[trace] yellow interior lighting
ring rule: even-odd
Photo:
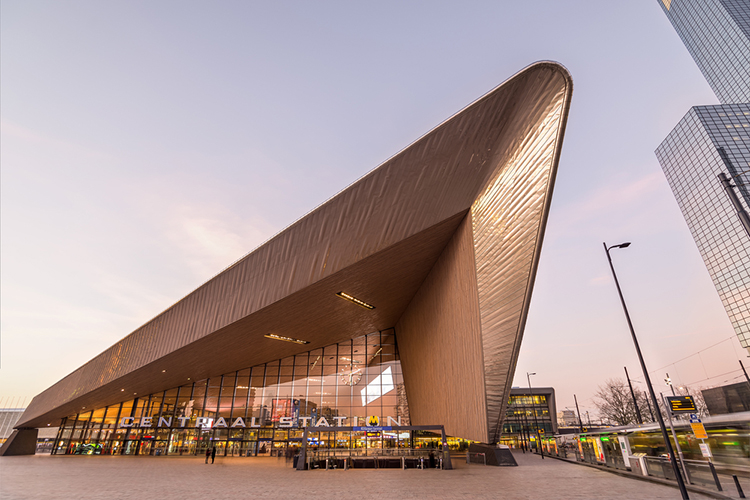
[[[281,336],[274,334],[265,334],[264,337],[277,340],[295,343],[298,344],[307,344],[311,343],[309,341],[297,339]]]
[[[344,292],[338,292],[336,295],[342,298],[358,305],[367,309],[373,310],[376,307],[352,296]]]

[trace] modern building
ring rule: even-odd
[[[520,447],[522,441],[536,441],[538,432],[540,436],[552,436],[558,433],[558,427],[555,394],[554,389],[550,387],[530,388],[515,388],[511,389],[503,427],[501,442],[514,448]]]
[[[750,236],[744,227],[719,175],[723,174],[737,186],[738,199],[746,210],[750,209],[750,197],[747,190],[750,185],[750,103],[693,107],[656,150],[657,157],[688,225],[742,346],[750,349]],[[722,159],[722,150],[727,160]]]
[[[557,419],[558,427],[576,427],[581,425],[577,416],[573,410],[565,409],[557,413]]]
[[[740,342],[750,353],[750,214],[750,72],[750,3],[744,0],[659,0],[662,7],[722,104],[718,105],[693,107],[657,149],[656,154],[702,256]]]
[[[750,44],[750,3],[746,0],[659,0],[661,7],[680,37],[692,57],[721,103],[750,103]]]
[[[4,443],[11,434],[16,424],[24,412],[24,408],[2,408],[0,411],[0,444]]]
[[[571,75],[558,63],[542,62],[529,66],[445,122],[32,400],[0,454],[22,454],[39,427],[60,425],[53,453],[151,454],[156,455],[201,453],[210,446],[227,455],[277,454],[300,444],[305,426],[311,429],[306,442],[317,448],[355,449],[416,448],[435,445],[436,436],[418,431],[401,432],[398,427],[440,424],[449,436],[487,443],[499,441],[534,282],[572,91]],[[320,432],[331,425],[347,431]]]
[[[725,414],[744,412],[750,411],[750,383],[746,382],[743,382],[702,390],[701,393],[709,414],[713,416]]]

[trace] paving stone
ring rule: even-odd
[[[354,500],[383,499],[476,499],[481,498],[524,499],[681,499],[678,489],[627,478],[575,464],[517,453],[518,467],[489,467],[467,464],[454,458],[455,471],[432,470],[368,469],[295,471],[281,458],[217,458],[213,465],[204,463],[204,457],[51,456],[0,457],[0,498],[10,500],[85,499],[89,500],[150,499],[166,500],[277,499],[308,499],[321,498]],[[691,499],[709,498],[691,492]]]

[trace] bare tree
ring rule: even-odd
[[[605,380],[604,384],[599,386],[597,391],[594,396],[594,403],[599,413],[601,419],[611,425],[621,425],[638,424],[637,414],[630,390],[627,384],[623,379],[617,378]],[[636,398],[641,415],[644,421],[651,421],[646,402],[645,397],[636,393]]]
[[[677,388],[677,392],[681,395],[688,395],[692,396],[696,406],[698,416],[702,418],[709,416],[708,408],[703,397],[702,390],[706,389],[706,387],[700,387],[682,386]]]

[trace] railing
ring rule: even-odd
[[[646,462],[648,475],[664,479],[672,480],[676,480],[670,460],[663,457],[650,457],[644,457]]]
[[[430,454],[432,453],[433,468],[442,469],[444,459],[442,450],[427,449],[395,448],[391,449],[341,449],[307,450],[307,469],[344,470],[351,468],[391,469],[395,468],[406,469],[425,469],[430,468]]]
[[[728,489],[736,489],[740,498],[744,498],[743,486],[740,481],[741,476],[742,482],[750,483],[750,467],[718,465],[709,461],[693,460],[685,459],[684,462],[687,483],[721,491]],[[666,457],[645,457],[648,475],[671,480],[675,479],[671,463]]]
[[[486,465],[486,453],[473,453],[467,452],[466,457],[466,463],[469,464],[473,463],[478,464]]]

